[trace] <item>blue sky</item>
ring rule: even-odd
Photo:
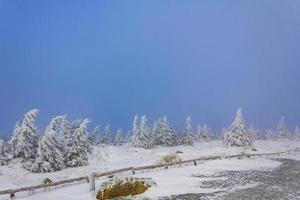
[[[183,127],[186,116],[191,115],[194,123],[206,123],[215,130],[229,125],[234,117],[235,109],[242,106],[247,123],[260,128],[274,127],[281,116],[285,116],[287,124],[293,129],[300,121],[300,0],[246,0],[162,1],[158,0],[146,1],[87,1],[65,0],[44,1],[22,0],[0,0],[0,136],[10,134],[16,121],[21,120],[24,113],[33,108],[41,109],[38,119],[39,129],[44,129],[51,117],[61,114],[67,114],[70,119],[89,117],[92,122],[90,126],[111,124],[114,129],[120,127],[126,130],[130,128],[134,114],[146,114],[151,121],[162,115],[167,115],[174,126],[179,129]]]

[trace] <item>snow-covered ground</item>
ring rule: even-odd
[[[209,142],[197,143],[193,146],[159,147],[148,150],[136,148],[132,148],[126,145],[117,147],[113,146],[96,147],[90,158],[90,165],[85,167],[69,168],[55,173],[35,174],[27,171],[22,168],[18,160],[16,160],[9,165],[0,167],[0,190],[29,186],[41,183],[43,179],[47,177],[53,180],[59,180],[86,175],[92,172],[100,172],[120,168],[134,166],[142,166],[157,163],[164,156],[170,153],[174,153],[177,151],[182,151],[181,156],[183,160],[203,156],[224,154],[226,155],[237,154],[243,151],[252,151],[236,147],[227,148],[223,147],[221,140]],[[153,178],[157,185],[148,190],[143,196],[152,198],[164,196],[189,193],[214,192],[213,190],[199,187],[201,180],[194,175],[208,175],[229,170],[244,170],[257,169],[266,170],[271,169],[280,165],[280,163],[266,158],[250,158],[252,159],[239,160],[235,159],[225,160],[207,161],[197,166],[173,167],[167,170],[166,169],[154,170],[136,174],[136,176]],[[34,195],[29,197],[27,193],[16,194],[23,199],[60,199],[81,200],[95,199],[96,194],[89,192],[88,184],[79,184],[53,189],[45,192],[41,190],[36,192]],[[276,152],[300,147],[300,141],[259,141],[255,142],[255,147],[259,153]],[[99,189],[100,184],[107,179],[103,178],[96,181],[96,185]],[[290,155],[289,158],[298,158],[300,156]],[[0,196],[0,200],[7,199],[7,196]],[[122,174],[125,176],[130,174]]]

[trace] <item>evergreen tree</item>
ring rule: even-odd
[[[48,127],[46,128],[45,133],[39,143],[38,151],[37,155],[37,165],[38,163],[40,169],[38,170],[41,172],[51,172],[60,170],[64,168],[65,167],[63,153],[64,155],[64,152],[63,143],[60,141],[59,132],[60,123],[64,117],[63,116],[59,116],[52,119]]]
[[[201,138],[201,133],[202,129],[201,125],[198,124],[197,127],[196,133],[194,137],[196,141],[200,141],[201,140],[200,136]]]
[[[110,125],[107,125],[104,130],[103,134],[103,138],[102,143],[109,145],[112,144],[112,140],[111,136]]]
[[[206,124],[205,124],[201,127],[202,126],[198,126],[197,131],[197,139],[200,141],[208,141],[212,140],[213,136],[211,129],[208,128]]]
[[[115,137],[115,142],[113,143],[117,146],[119,146],[123,144],[124,143],[123,132],[122,134],[122,129],[118,129]]]
[[[193,145],[193,133],[192,122],[191,117],[187,117],[186,122],[186,126],[184,130],[183,140],[183,144],[189,145]]]
[[[131,140],[131,142],[132,146],[136,147],[140,147],[148,149],[151,148],[152,144],[152,141],[150,135],[150,131],[147,125],[147,119],[145,115],[143,117],[142,115],[140,122],[140,126],[136,125],[138,124],[138,118],[136,115],[135,117],[133,125],[133,134]]]
[[[285,122],[283,117],[282,116],[277,126],[277,131],[276,129],[277,137],[281,139],[286,138],[288,138],[289,134],[288,130],[286,129]]]
[[[126,136],[124,142],[129,143],[130,143],[132,135],[133,135],[132,132],[133,131],[128,131]]]
[[[157,145],[172,146],[177,145],[176,137],[175,134],[175,130],[171,127],[169,121],[168,123],[167,117],[162,117],[164,118],[159,118],[157,122],[154,123],[153,130],[154,143]]]
[[[5,141],[1,139],[0,140],[0,166],[3,165],[7,165],[9,160],[8,155],[7,147]]]
[[[15,158],[20,156],[20,149],[18,147],[18,140],[20,133],[21,128],[19,122],[17,122],[14,129],[12,136],[8,143],[10,150],[10,157]]]
[[[100,125],[96,126],[90,134],[89,133],[88,139],[90,143],[90,144],[94,146],[99,144],[101,142],[100,133],[100,126],[98,126]]]
[[[88,119],[84,119],[81,123],[79,127],[74,130],[74,139],[67,156],[68,157],[67,162],[67,166],[74,167],[79,166],[83,166],[88,164],[88,153],[90,150],[90,145],[87,138],[87,125],[89,122],[89,120]]]
[[[136,142],[138,142],[138,138],[137,138],[140,133],[140,130],[138,126],[140,125],[138,125],[139,123],[139,118],[136,114],[134,117],[133,123],[133,127],[131,132],[130,133],[130,142],[132,146],[138,146]]]
[[[28,161],[32,159],[35,159],[37,151],[38,143],[37,126],[36,128],[35,120],[38,113],[38,109],[34,109],[25,114],[25,115],[21,126],[19,135],[17,141],[17,148],[20,153],[20,154],[23,159],[23,161]]]
[[[242,116],[242,112],[241,108],[237,110],[237,111],[235,119],[231,126],[230,126],[224,136],[224,141],[227,146],[250,146],[251,144],[251,140],[248,133],[246,128],[245,127],[244,120]]]

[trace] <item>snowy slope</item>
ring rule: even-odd
[[[43,174],[34,174],[23,169],[17,159],[8,166],[0,167],[0,190],[40,184],[46,176],[53,180],[59,180],[86,175],[92,172],[98,172],[130,166],[142,166],[157,163],[164,155],[178,151],[185,152],[180,156],[184,159],[196,158],[204,155],[237,154],[246,149],[236,147],[234,148],[224,148],[221,141],[208,142],[198,143],[192,146],[160,147],[148,150],[137,148],[132,148],[126,145],[117,147],[109,146],[98,147],[94,149],[94,153],[90,158],[90,165],[85,167],[69,168],[59,172]],[[145,173],[135,175],[143,177],[152,177],[157,182],[158,186],[151,189],[144,194],[153,198],[162,194],[166,195],[199,192],[199,178],[193,178],[193,175],[205,174],[204,175],[215,173],[217,171],[271,168],[278,166],[278,162],[269,160],[264,158],[254,158],[256,159],[238,160],[229,160],[209,161],[197,166],[190,166],[182,168],[175,167],[168,170],[155,170]],[[88,184],[80,184],[56,189],[49,192],[37,191],[37,194],[27,198],[28,193],[18,194],[26,199],[94,199],[94,194],[88,193]],[[283,151],[283,150],[292,149],[300,146],[299,141],[258,141],[254,144],[259,153]],[[104,179],[97,181],[98,187]],[[0,196],[0,200],[7,198]]]

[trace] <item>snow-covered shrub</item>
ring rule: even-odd
[[[148,149],[152,147],[152,140],[150,136],[150,131],[147,125],[147,119],[145,115],[143,117],[142,115],[140,122],[137,116],[135,116],[134,120],[132,133],[133,133],[132,137],[131,138],[131,145],[134,147],[139,147],[143,148]]]
[[[96,199],[99,200],[104,200],[117,198],[122,197],[138,195],[143,193],[151,187],[157,184],[152,179],[148,178],[142,178],[128,177],[124,177],[122,178],[115,178],[106,182],[105,182],[101,185],[100,189],[97,194]]]
[[[176,153],[172,154],[170,154],[163,156],[163,157],[159,163],[160,164],[181,164],[182,160],[178,154]]]
[[[154,138],[154,144],[159,145],[168,146],[172,146],[177,145],[177,143],[175,135],[175,130],[171,127],[169,122],[168,122],[167,118],[168,117],[158,118],[157,122],[155,122],[153,127],[152,134]]]
[[[60,170],[64,168],[65,167],[64,158],[64,151],[63,144],[60,140],[59,134],[59,130],[60,124],[63,118],[63,116],[59,116],[52,119],[48,127],[46,128],[45,133],[39,143],[39,145],[37,155],[37,161],[36,161],[40,167],[40,171],[43,172],[51,172]]]
[[[242,116],[242,112],[241,108],[237,110],[237,111],[235,119],[231,126],[230,126],[224,136],[224,143],[228,146],[251,146],[251,138],[250,138],[246,128],[245,129],[245,124],[244,120]]]
[[[186,126],[184,130],[183,140],[183,144],[188,145],[193,145],[193,133],[192,122],[191,117],[187,117],[186,122]]]
[[[42,182],[42,184],[47,185],[47,184],[51,184],[52,182],[53,181],[49,178],[45,178]]]
[[[20,128],[20,133],[18,134],[17,145],[16,149],[18,149],[18,151],[23,159],[23,161],[26,161],[31,159],[35,159],[37,151],[38,143],[37,126],[36,128],[35,120],[38,113],[38,109],[34,109],[25,114],[22,124]]]

